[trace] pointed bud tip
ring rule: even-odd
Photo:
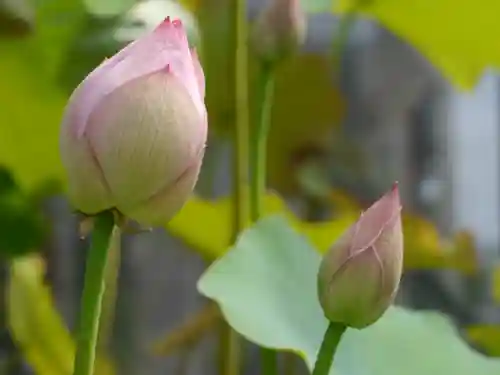
[[[173,19],[169,16],[167,16],[157,27],[158,29],[170,27],[172,26],[176,28],[181,28],[183,25],[181,20],[179,19]]]
[[[393,200],[399,207],[400,210],[401,208],[400,196],[399,191],[399,185],[398,181],[395,181],[392,185],[392,187],[389,193],[389,194]]]

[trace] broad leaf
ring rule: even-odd
[[[268,217],[244,232],[235,246],[209,268],[199,281],[198,288],[201,293],[218,302],[226,319],[234,329],[253,342],[266,347],[297,352],[304,358],[310,369],[313,365],[327,322],[323,315],[316,296],[316,276],[321,256],[299,235],[289,228],[281,217]],[[450,321],[438,313],[420,313],[397,307],[391,307],[377,323],[364,330],[348,330],[340,344],[331,374],[342,375],[420,375],[424,374],[441,375],[492,375],[500,372],[500,361],[482,356],[471,350],[459,337]]]
[[[32,189],[47,180],[62,175],[58,151],[58,130],[62,113],[66,100],[66,95],[55,86],[55,79],[63,60],[69,42],[77,30],[85,15],[80,1],[55,0],[55,1],[37,1],[36,16],[36,28],[33,33],[22,39],[0,39],[0,80],[2,84],[0,88],[0,101],[3,105],[0,114],[0,164],[12,171],[22,188]]]
[[[500,27],[497,16],[500,12],[500,2],[493,0],[474,1],[464,0],[374,0],[369,1],[347,0],[331,0],[333,12],[343,12],[359,5],[361,13],[380,22],[384,26],[413,45],[450,79],[461,88],[470,88],[476,84],[486,68],[500,68],[500,50],[498,42]]]
[[[166,227],[170,233],[181,239],[192,248],[208,259],[214,259],[224,254],[232,242],[232,197],[226,197],[212,201],[193,196]],[[430,222],[416,216],[403,214],[405,242],[405,269],[454,269],[467,274],[474,274],[477,270],[476,250],[474,244],[460,232],[452,241],[443,241],[434,225]],[[355,221],[360,210],[357,206],[348,205],[333,220],[321,222],[306,222],[302,220],[288,208],[284,200],[276,194],[268,193],[264,200],[264,215],[267,216],[279,213],[285,217],[291,226],[307,238],[321,254],[328,250],[334,241],[351,223]],[[194,233],[192,227],[197,228]]]
[[[209,259],[214,259],[226,252],[232,241],[232,223],[233,219],[232,208],[232,200],[230,196],[215,200],[206,200],[193,196],[176,216],[166,226],[170,233],[182,239],[187,244]],[[269,193],[264,197],[265,216],[280,213],[288,219],[291,225],[306,236],[324,252],[331,244],[331,240],[342,233],[356,217],[357,212],[346,212],[344,216],[340,217],[334,221],[313,223],[301,221],[286,205],[285,201],[275,194]],[[191,228],[197,228],[195,232]]]

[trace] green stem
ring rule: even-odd
[[[95,219],[94,229],[91,246],[88,253],[85,274],[84,286],[82,298],[77,336],[77,346],[73,374],[76,375],[93,375],[96,349],[99,329],[99,322],[102,300],[105,288],[105,278],[106,264],[114,223],[114,217],[112,212],[107,211],[98,215]]]
[[[107,258],[105,274],[105,281],[106,289],[103,296],[98,337],[98,350],[108,350],[110,341],[112,336],[114,319],[115,317],[115,310],[117,298],[121,256],[120,252],[121,248],[120,244],[121,240],[121,231],[119,227],[115,226],[111,236],[109,248],[107,254]]]
[[[340,81],[341,65],[341,60],[347,43],[349,39],[349,35],[352,27],[356,19],[358,6],[356,5],[349,10],[341,16],[339,25],[335,32],[332,42],[331,48],[331,52],[332,70],[336,73],[335,78],[337,85]]]
[[[235,36],[234,45],[235,54],[234,75],[234,99],[235,115],[234,138],[235,157],[233,173],[234,182],[233,207],[234,219],[233,240],[237,239],[238,235],[244,230],[249,221],[249,212],[247,195],[249,171],[248,146],[249,132],[248,88],[247,45],[247,17],[245,0],[231,0],[233,13],[232,22],[232,30]],[[222,353],[220,375],[238,375],[241,367],[241,337],[224,322],[221,337],[221,349]]]
[[[266,169],[267,163],[267,143],[269,130],[271,125],[274,87],[274,78],[272,65],[263,64],[259,76],[257,91],[257,122],[255,126],[250,149],[250,158],[252,169],[251,174],[252,178],[250,186],[250,208],[252,221],[257,221],[263,213],[264,198],[266,191],[266,181],[267,173]]]
[[[248,58],[247,43],[247,30],[246,7],[245,0],[234,0],[234,26],[236,37],[234,49],[236,50],[235,57],[235,132],[234,139],[235,151],[234,174],[235,203],[234,207],[235,219],[236,224],[233,233],[235,239],[245,228],[248,223],[249,213],[247,194],[249,171],[249,152],[248,148],[249,130],[248,84],[248,69],[247,62]]]
[[[262,215],[264,210],[264,201],[266,190],[267,142],[271,121],[274,87],[274,78],[272,65],[266,64],[262,64],[262,68],[259,74],[256,103],[257,109],[255,118],[257,121],[253,130],[250,147],[251,176],[250,193],[250,213],[252,222],[258,221]],[[277,351],[265,348],[261,348],[261,363],[263,375],[277,375]]]
[[[312,374],[313,375],[328,375],[333,362],[334,356],[337,348],[342,336],[347,328],[345,325],[337,323],[330,322],[328,327],[326,331],[322,342],[320,348]]]

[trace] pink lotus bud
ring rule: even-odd
[[[300,4],[300,0],[268,0],[270,3],[257,18],[253,31],[252,40],[254,48],[260,58],[267,62],[275,62],[284,58],[292,54],[305,40],[307,28],[307,17]]]
[[[345,232],[324,257],[321,263],[318,275],[318,290],[319,300],[325,315],[330,321],[344,324],[351,327],[360,329],[372,324],[380,318],[393,301],[397,292],[402,271],[403,259],[403,238],[400,213],[401,207],[397,185],[395,183],[393,189],[376,202],[365,212],[361,216],[358,221]]]
[[[63,163],[68,175],[68,188],[69,198],[77,209],[86,214],[91,215],[110,208],[115,208],[127,217],[146,225],[161,225],[170,219],[183,205],[194,188],[201,166],[207,135],[207,115],[204,101],[205,89],[204,74],[195,51],[190,51],[184,29],[180,21],[167,18],[152,32],[130,44],[92,71],[74,91],[68,102],[62,123],[60,146]]]

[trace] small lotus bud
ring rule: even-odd
[[[252,38],[253,46],[258,56],[266,62],[274,63],[289,56],[304,43],[307,29],[307,17],[300,4],[300,0],[267,0],[271,2],[262,12],[257,18],[254,26]]]
[[[68,195],[75,208],[88,216],[112,208],[143,225],[162,225],[175,215],[191,194],[198,177],[207,137],[207,116],[204,102],[205,86],[203,71],[194,50],[190,51],[184,29],[180,21],[167,18],[152,32],[134,41],[91,72],[75,90],[70,98],[65,111],[61,127],[60,146],[62,161],[68,176]]]
[[[397,185],[395,184],[393,189],[376,202],[365,212],[361,216],[357,222],[347,230],[325,255],[321,263],[318,275],[318,290],[319,300],[325,315],[330,321],[344,324],[350,327],[360,329],[372,324],[380,318],[393,301],[397,292],[402,271],[403,259],[403,238],[400,213],[401,207]]]

